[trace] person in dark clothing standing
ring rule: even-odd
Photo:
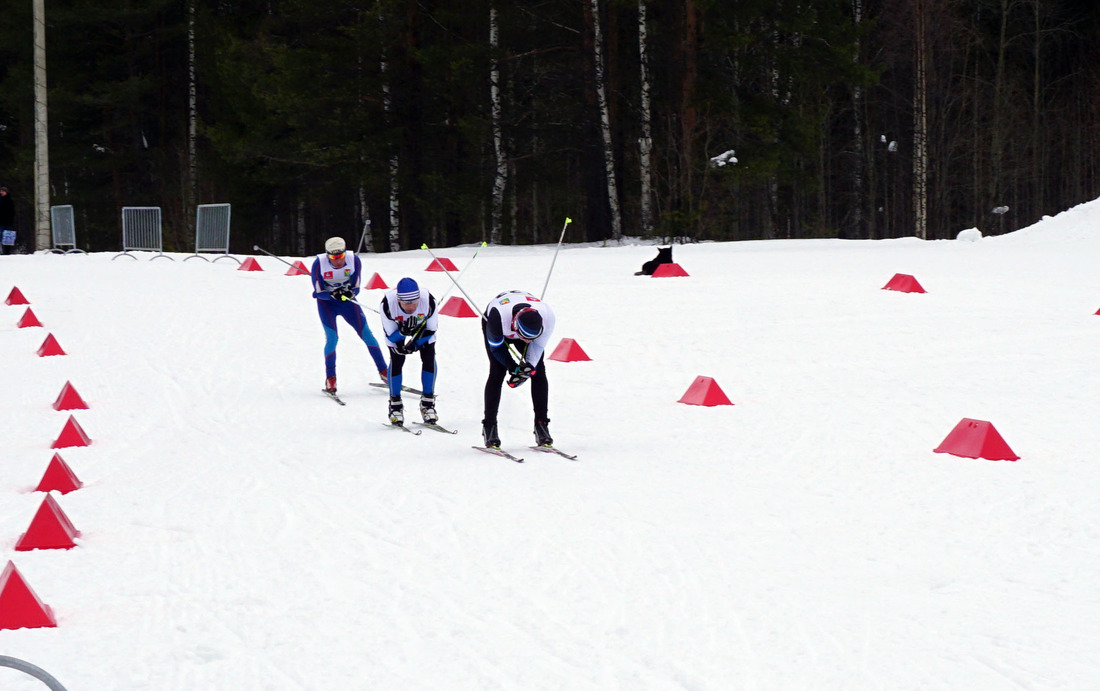
[[[537,445],[550,447],[553,443],[548,427],[548,382],[545,371],[543,355],[555,326],[554,312],[543,302],[529,293],[521,291],[507,291],[496,296],[487,306],[483,314],[482,325],[490,368],[484,391],[483,441],[486,447],[499,448],[501,443],[498,435],[497,420],[502,385],[507,374],[509,388],[517,388],[530,378],[534,418],[534,432]]]
[[[0,254],[10,253],[14,252],[14,248],[16,236],[14,228],[14,215],[15,213],[14,204],[6,187],[0,187]]]

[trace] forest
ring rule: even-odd
[[[470,243],[556,243],[569,216],[568,242],[615,242],[627,237],[680,242],[790,238],[952,238],[964,228],[1003,234],[1100,195],[1100,4],[1092,0],[261,0],[48,0],[44,16],[48,149],[48,205],[73,205],[78,246],[89,251],[121,250],[120,211],[128,205],[162,208],[164,251],[193,251],[196,204],[232,204],[231,252],[250,253],[254,243],[283,255],[312,255],[331,234],[375,252]],[[36,121],[33,1],[12,0],[0,25],[0,180],[16,200],[16,226],[26,251],[51,247],[35,202]]]

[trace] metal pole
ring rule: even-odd
[[[443,271],[452,282],[463,294],[473,307],[480,304],[473,300],[466,292],[454,277],[450,276],[450,272]],[[438,262],[438,258],[425,243],[420,247],[428,252],[436,262]],[[479,312],[479,315],[483,321],[486,319],[485,315]]]
[[[35,205],[36,211],[35,250],[45,250],[51,248],[49,213],[50,204],[49,191],[49,168],[47,114],[47,81],[45,43],[44,0],[33,0],[33,33],[35,148]]]
[[[563,226],[551,265],[540,299],[545,299],[545,296],[550,278],[556,262],[556,258],[564,237],[567,227],[571,223],[571,219],[567,217]]]

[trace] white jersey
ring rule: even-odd
[[[543,333],[528,345],[524,352],[524,360],[534,365],[538,363],[550,341],[555,325],[555,315],[548,305],[529,293],[521,291],[508,291],[497,296],[488,304],[483,314],[487,319],[491,319],[495,307],[500,330],[504,339],[520,340],[520,334],[515,330],[513,321],[516,313],[525,308],[533,308],[543,317]],[[486,333],[493,334],[497,332],[493,325],[489,325]],[[490,346],[497,346],[490,340]]]
[[[335,287],[346,284],[352,289],[360,286],[347,283],[353,278],[357,281],[361,277],[354,275],[357,259],[352,251],[346,251],[345,256],[344,266],[338,268],[333,266],[328,257],[327,253],[317,254],[317,260],[319,264],[320,278],[325,285],[315,286],[315,290],[330,290]]]
[[[403,338],[412,334],[423,324],[423,328],[420,333],[432,332],[426,343],[431,343],[436,341],[435,333],[438,328],[438,315],[434,298],[425,290],[420,291],[420,296],[416,307],[411,314],[405,312],[398,303],[396,289],[392,289],[385,294],[381,302],[380,311],[382,325],[387,339],[394,343],[400,340],[396,334]]]

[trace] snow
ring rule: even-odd
[[[815,240],[698,244],[674,248],[687,278],[634,277],[653,246],[563,246],[545,296],[559,318],[551,346],[572,337],[593,360],[550,364],[552,434],[577,462],[531,451],[531,406],[527,387],[503,394],[499,429],[505,448],[526,458],[524,465],[476,452],[486,363],[477,319],[441,319],[437,410],[458,435],[408,435],[384,428],[385,400],[365,348],[341,321],[338,371],[342,408],[321,395],[323,337],[306,277],[285,276],[286,265],[261,254],[262,272],[236,271],[236,263],[49,255],[0,257],[0,294],[18,286],[44,327],[15,328],[26,307],[0,304],[2,459],[0,546],[59,620],[58,628],[0,630],[0,652],[40,665],[70,690],[325,689],[1079,689],[1100,686],[1100,436],[1098,228],[1099,200],[1008,235],[936,242]],[[82,535],[72,550],[14,551],[44,495],[32,492],[54,452],[50,447],[71,413],[94,443],[58,451],[86,486],[55,499]],[[478,308],[503,289],[541,290],[555,254],[552,246],[483,248],[461,281]],[[962,418],[990,421],[1021,459],[1014,463],[932,453]],[[459,294],[423,251],[364,256],[365,278],[377,271],[390,286],[407,274],[438,295]],[[706,407],[677,403],[697,376],[712,377],[735,405]],[[55,411],[51,406],[67,380],[89,404],[89,410]],[[897,272],[914,275],[928,293],[910,294],[880,289]],[[42,689],[40,681],[0,668],[0,689]],[[436,249],[463,269],[477,247]],[[68,355],[35,356],[48,332]],[[420,366],[412,359],[405,380],[416,386]],[[363,291],[363,303],[376,305],[383,291]]]

